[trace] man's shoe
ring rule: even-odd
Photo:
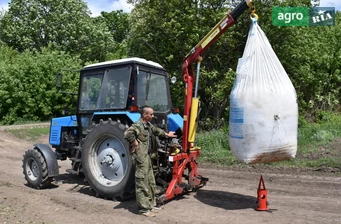
[[[162,207],[157,207],[155,206],[150,210],[155,213],[159,213],[160,210],[162,210]]]
[[[154,213],[159,213],[159,210],[152,208],[150,211]]]
[[[155,217],[156,216],[155,213],[154,213],[150,211],[146,211],[148,212],[139,213],[142,215],[148,217]]]

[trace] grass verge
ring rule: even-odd
[[[306,122],[298,128],[298,147],[296,155],[296,158],[290,160],[263,164],[264,166],[294,168],[306,168],[317,169],[322,167],[324,169],[328,168],[332,172],[341,172],[341,115],[337,114],[331,116],[326,120],[319,121],[316,123],[310,123]],[[197,133],[196,144],[202,148],[201,155],[199,159],[201,163],[205,163],[222,166],[231,166],[236,165],[241,166],[246,165],[239,161],[232,153],[230,149],[228,140],[229,138],[227,131],[219,130],[211,130],[213,131]]]
[[[35,141],[41,136],[49,134],[50,128],[51,127],[34,127],[36,128],[32,128],[18,129],[6,130],[6,132],[10,132],[11,133],[18,138],[23,139],[29,141]]]

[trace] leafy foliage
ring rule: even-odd
[[[106,60],[109,60],[118,59],[123,57],[127,57],[128,54],[127,49],[127,39],[129,35],[129,14],[125,13],[121,10],[116,10],[118,11],[113,11],[109,13],[107,12],[101,12],[101,15],[93,19],[97,22],[100,23],[105,23],[115,43],[115,49],[111,49],[113,50],[109,52],[107,52]]]
[[[7,44],[20,52],[27,50],[39,50],[43,47],[49,46],[59,50],[65,51],[74,54],[80,54],[83,61],[92,60],[104,60],[106,53],[112,51],[115,46],[112,36],[108,30],[106,24],[100,21],[91,18],[87,6],[83,0],[62,0],[58,1],[50,0],[12,0],[9,4],[9,10],[4,14],[0,24],[0,28],[2,31],[0,35],[1,40]]]
[[[307,117],[311,116],[315,117],[318,110],[337,110],[340,102],[341,84],[341,76],[340,72],[341,64],[341,46],[340,42],[341,34],[341,13],[336,14],[336,27],[320,27],[298,28],[292,31],[295,35],[289,37],[292,41],[286,45],[288,53],[290,52],[290,57],[286,56],[283,61],[286,69],[290,75],[297,91],[301,110]]]
[[[336,41],[340,39],[341,26],[340,21],[340,13],[337,11],[336,26],[332,27],[276,27],[272,25],[272,6],[311,6],[311,0],[261,0],[256,2],[257,13],[259,17],[259,23],[265,33],[296,88],[301,113],[314,116],[317,110],[337,110],[340,97],[340,42]],[[128,46],[130,55],[144,57],[151,60],[158,61],[181,80],[180,63],[185,55],[199,42],[229,9],[234,7],[241,1],[216,1],[212,0],[196,1],[187,0],[155,1],[136,0],[129,2],[135,5],[130,22],[132,28]],[[199,91],[202,109],[201,114],[201,119],[212,117],[216,119],[224,118],[228,119],[229,94],[234,81],[238,58],[242,56],[250,23],[249,13],[244,13],[239,19],[238,24],[227,31],[204,55],[204,60],[202,64]],[[178,103],[177,107],[181,107],[183,103],[182,99],[181,84],[173,86],[172,91],[173,102]]]
[[[166,68],[172,76],[176,76],[179,81],[171,86],[171,95],[175,107],[183,108],[183,87],[181,69],[181,64],[184,58],[191,50],[218,22],[228,11],[236,6],[241,1],[191,0],[171,0],[167,1],[127,0],[135,6],[130,14],[121,11],[102,12],[100,16],[92,18],[85,2],[81,0],[63,0],[59,1],[47,0],[12,0],[9,5],[9,11],[0,11],[0,119],[6,123],[11,123],[20,118],[37,120],[47,119],[58,113],[65,104],[70,104],[71,97],[63,96],[54,88],[55,72],[62,68],[79,68],[85,64],[131,56],[141,57],[158,62]],[[257,0],[255,4],[259,18],[258,22],[267,36],[273,48],[296,88],[301,117],[300,124],[305,124],[305,117],[318,121],[323,111],[336,111],[340,109],[341,89],[341,42],[341,12],[336,13],[336,25],[332,27],[277,27],[272,25],[272,6],[311,6],[311,0]],[[232,27],[211,46],[203,56],[198,94],[200,98],[202,110],[199,118],[204,121],[206,131],[208,122],[214,124],[228,119],[229,105],[229,96],[235,76],[238,59],[242,56],[250,24],[249,12],[245,12],[238,20],[238,24]],[[71,91],[76,91],[78,74],[64,73],[64,86]]]
[[[287,6],[311,6],[311,2],[306,0],[291,0],[281,1],[274,0],[270,1],[260,1],[260,5],[258,5],[259,23],[267,36],[272,46],[294,85],[297,93],[300,113],[306,118],[315,119],[319,110],[328,110],[337,111],[339,106],[339,101],[341,97],[340,84],[341,79],[340,70],[341,66],[340,59],[341,50],[339,40],[341,37],[341,13],[337,11],[335,26],[307,27],[276,27],[271,24],[271,8],[273,5],[286,7]],[[318,1],[313,1],[313,5],[317,5]]]
[[[131,14],[130,19],[131,29],[128,46],[130,56],[137,56],[158,62],[166,68],[170,74],[176,76],[178,80],[182,80],[180,68],[183,57],[189,52],[191,48],[197,41],[199,36],[202,32],[197,25],[198,16],[196,7],[197,1],[189,1],[174,0],[170,1],[140,1],[135,7]],[[175,107],[181,107],[183,105],[182,94],[183,84],[179,82],[173,86],[171,95],[173,102],[176,102]]]
[[[16,122],[17,118],[34,121],[41,120],[48,120],[54,115],[60,115],[65,104],[72,104],[71,97],[67,97],[61,93],[56,89],[55,80],[56,73],[62,68],[80,68],[81,62],[79,58],[71,56],[63,52],[57,51],[52,51],[46,48],[42,48],[42,53],[36,52],[24,51],[21,55],[7,47],[0,47],[0,55],[7,59],[0,60],[0,119],[2,124],[10,124]],[[64,89],[76,93],[78,84],[78,73],[64,73],[64,80],[65,82]]]

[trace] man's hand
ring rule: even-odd
[[[136,140],[130,144],[130,148],[131,146],[130,151],[131,153],[135,152],[138,145],[138,141]]]
[[[170,133],[166,133],[165,136],[171,138],[176,138],[177,136],[176,137],[175,132],[168,132]]]

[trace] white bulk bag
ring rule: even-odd
[[[242,58],[239,59],[238,63],[236,80],[230,95],[229,141],[232,152],[240,161],[247,163],[258,163],[271,162],[290,159],[295,157],[297,148],[298,109],[296,92],[287,74],[273,50],[267,38],[255,19],[253,19]]]

